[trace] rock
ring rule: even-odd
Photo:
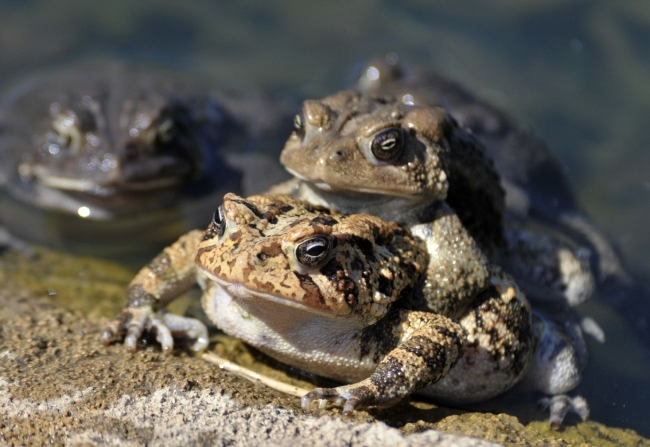
[[[650,445],[632,431],[605,427],[595,422],[581,423],[558,433],[546,429],[546,422],[534,422],[524,427],[515,416],[448,409],[417,401],[406,401],[391,409],[360,412],[350,419],[343,418],[337,410],[324,410],[319,417],[302,414],[298,399],[233,376],[178,347],[172,356],[164,356],[155,344],[142,346],[136,355],[127,354],[122,345],[102,346],[99,340],[103,326],[121,305],[131,272],[109,262],[60,254],[36,247],[30,258],[9,248],[0,254],[0,379],[0,444],[15,445],[199,445],[259,445],[282,446],[300,444],[324,446],[344,445],[359,446],[441,446],[540,445],[566,445],[603,439],[603,444]],[[295,374],[271,362],[263,363],[265,356],[222,334],[215,334],[216,351],[259,371],[289,380]],[[193,311],[191,297],[179,303]],[[299,382],[313,387],[313,382],[302,377]]]

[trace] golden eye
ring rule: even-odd
[[[305,135],[305,131],[304,120],[302,114],[296,114],[294,118],[294,120],[293,125],[295,134],[301,139],[303,139]]]
[[[298,245],[295,250],[296,260],[303,266],[307,268],[313,269],[321,267],[328,260],[332,245],[330,239],[325,236],[316,236],[308,239]]]
[[[223,205],[218,207],[215,211],[212,218],[212,224],[218,236],[222,236],[224,233],[226,225],[225,214],[224,215]]]
[[[385,129],[377,133],[372,140],[371,147],[372,154],[380,161],[390,161],[396,159],[402,152],[404,148],[404,134],[402,129],[394,127]]]

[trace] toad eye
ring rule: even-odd
[[[297,247],[295,251],[297,261],[303,266],[309,268],[314,269],[323,265],[328,259],[331,249],[332,244],[329,238],[325,236],[315,236],[301,243]]]
[[[294,131],[297,136],[301,139],[303,139],[305,135],[305,132],[304,119],[301,113],[295,115],[293,125]]]
[[[384,129],[375,135],[371,143],[371,150],[373,155],[380,161],[390,161],[395,159],[402,153],[404,146],[404,135],[402,129],[394,127],[392,128]]]
[[[155,123],[155,125],[151,126],[147,134],[148,142],[150,146],[164,146],[170,144],[174,138],[177,130],[175,120],[168,118],[163,120],[159,123]]]
[[[226,225],[225,216],[224,209],[223,211],[223,206],[219,206],[215,211],[212,218],[212,224],[218,236],[222,236],[224,233]]]

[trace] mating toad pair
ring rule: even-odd
[[[531,308],[522,288],[534,299],[571,303],[588,298],[594,285],[589,266],[570,245],[548,234],[522,227],[504,217],[504,194],[495,169],[477,138],[441,108],[415,101],[411,95],[395,95],[378,87],[369,92],[344,91],[319,101],[306,101],[280,159],[295,179],[272,188],[269,194],[243,198],[228,193],[206,232],[192,231],[167,248],[137,275],[129,287],[126,309],[105,329],[104,343],[125,334],[125,345],[133,351],[142,332],[153,331],[165,351],[173,349],[173,334],[196,338],[194,350],[208,347],[207,329],[199,321],[166,313],[163,306],[196,282],[203,288],[202,308],[218,327],[284,363],[350,384],[338,388],[317,388],[302,399],[303,408],[308,411],[312,400],[342,402],[344,413],[371,406],[388,407],[413,392],[450,403],[466,403],[489,399],[519,383],[554,396],[551,402],[551,424],[558,426],[569,407],[588,417],[585,400],[562,395],[577,385],[587,357],[579,327]]]

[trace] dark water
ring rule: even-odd
[[[450,76],[507,110],[545,139],[563,164],[585,210],[605,228],[622,249],[632,269],[645,279],[650,271],[650,155],[650,125],[650,4],[642,1],[519,0],[391,1],[368,0],[266,1],[188,1],[183,2],[122,0],[113,2],[0,0],[0,83],[20,82],[21,77],[84,59],[107,57],[152,62],[200,73],[220,85],[242,89],[264,87],[291,97],[319,97],[350,84],[360,64],[372,56],[395,51],[403,61],[420,64]],[[591,344],[592,361],[580,390],[591,401],[593,419],[612,425],[632,428],[650,437],[650,366],[624,322],[609,309],[594,301],[584,309],[601,323],[609,336],[606,345]]]

